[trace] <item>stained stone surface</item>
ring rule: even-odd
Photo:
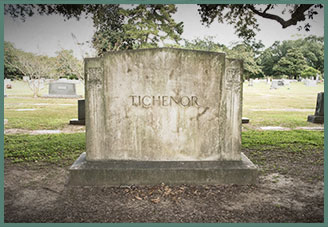
[[[105,54],[102,58],[85,58],[86,98],[86,161],[126,160],[145,161],[217,161],[224,160],[241,161],[242,68],[242,61],[233,59],[227,59],[223,53],[196,51],[168,48],[160,48],[156,49],[149,49],[113,52]]]

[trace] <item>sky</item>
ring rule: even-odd
[[[91,46],[91,42],[92,36],[95,30],[91,18],[86,19],[82,17],[78,22],[75,18],[65,21],[63,17],[56,15],[45,16],[35,15],[28,18],[23,22],[19,19],[12,19],[9,15],[5,15],[4,20],[4,39],[13,43],[16,48],[29,52],[51,56],[56,56],[56,52],[62,49],[73,49],[75,57],[82,59],[87,53],[90,57],[95,55],[95,51]],[[235,42],[241,41],[234,33],[233,25],[221,24],[215,21],[208,27],[200,23],[200,16],[197,11],[198,6],[193,4],[186,4],[184,5],[178,5],[178,10],[174,17],[177,22],[184,21],[184,31],[182,38],[190,40],[197,38],[203,38],[209,36],[214,36],[213,40],[230,47]],[[280,41],[300,38],[311,35],[324,36],[324,16],[323,9],[320,9],[319,14],[315,16],[311,23],[312,27],[310,32],[302,31],[298,31],[296,26],[286,28],[282,29],[280,24],[274,21],[258,17],[258,21],[260,26],[261,31],[256,34],[256,40],[261,40],[263,44],[267,47],[271,46],[276,41]],[[77,43],[84,43],[84,45],[77,45]],[[280,10],[285,6],[282,4]],[[77,37],[74,40],[73,36]]]

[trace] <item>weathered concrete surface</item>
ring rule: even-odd
[[[242,62],[238,60],[226,59],[223,53],[164,48],[160,48],[107,53],[103,58],[85,59],[86,97],[86,149],[88,161],[111,160],[168,161],[200,161],[241,160],[241,127],[242,95]]]
[[[164,48],[160,48],[106,53],[104,57],[85,59],[85,72],[86,84],[85,88],[86,152],[71,166],[69,185],[121,185],[138,184],[151,185],[160,183],[175,184],[247,184],[256,183],[257,175],[257,168],[241,152],[242,96],[242,74],[243,66],[241,60],[227,59],[223,53]]]
[[[84,152],[70,168],[70,174],[69,185],[98,186],[130,185],[134,184],[139,185],[153,185],[163,183],[172,185],[175,184],[253,184],[257,182],[258,171],[256,166],[243,154],[241,156],[241,161],[153,161],[134,161],[130,160],[120,161],[115,160],[109,161],[86,161],[86,155]]]

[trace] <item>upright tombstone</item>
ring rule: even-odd
[[[308,117],[307,121],[310,122],[315,123],[319,123],[323,124],[324,122],[324,92],[321,92],[317,94],[317,101],[316,105],[315,114],[313,115],[308,115]]]
[[[278,81],[276,80],[272,80],[270,89],[277,89],[278,87]]]
[[[49,91],[48,95],[44,95],[43,97],[54,98],[79,98],[83,96],[81,96],[76,94],[76,88],[74,83],[70,83],[65,81],[57,81],[49,83]]]
[[[316,80],[312,80],[306,79],[305,81],[305,85],[309,87],[313,87],[317,85],[317,81]]]
[[[268,77],[266,79],[267,84],[270,84],[271,83],[271,79],[272,78]]]
[[[226,183],[247,184],[256,182],[257,174],[257,168],[241,151],[242,83],[242,74],[243,68],[242,61],[233,59],[227,59],[224,53],[166,48],[110,52],[99,58],[85,58],[86,152],[81,155],[70,168],[70,185],[105,185],[138,184],[149,185],[161,183],[174,184],[188,183],[195,184],[209,184]]]
[[[248,85],[249,86],[253,86],[254,84],[254,80],[252,79],[250,79]]]
[[[71,125],[85,125],[85,101],[84,99],[82,100],[78,100],[78,119],[71,119],[70,122]]]

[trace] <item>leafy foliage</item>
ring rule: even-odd
[[[4,44],[4,78],[13,79],[17,79],[22,78],[22,72],[14,65],[19,65],[19,61],[17,57],[17,53],[19,50],[15,48],[13,44],[5,41]]]
[[[307,67],[302,73],[301,71],[301,75],[304,79],[305,78],[315,77],[321,72],[311,67]]]
[[[184,45],[180,46],[180,48],[209,51],[224,52],[227,54],[227,57],[232,58],[242,59],[244,62],[244,77],[247,78],[254,77],[262,75],[262,71],[256,60],[256,53],[259,53],[259,49],[264,47],[261,42],[255,43],[256,42],[250,43],[245,43],[247,42],[235,44],[231,49],[222,44],[218,43],[212,40],[215,38],[210,36],[203,39],[198,38],[190,41],[184,39]]]
[[[278,62],[273,68],[273,70],[282,75],[287,75],[290,77],[297,78],[297,76],[300,76],[302,71],[304,70],[306,66],[306,62],[304,57],[302,53],[297,49],[289,49],[286,55],[287,56],[282,57]]]
[[[262,52],[258,58],[258,62],[262,69],[264,75],[269,76],[278,76],[282,74],[288,74],[292,75],[290,70],[281,68],[282,65],[288,64],[288,59],[285,58],[289,50],[294,49],[301,53],[305,59],[306,62],[304,63],[305,67],[308,66],[312,67],[320,71],[320,73],[323,73],[324,60],[324,52],[323,37],[310,36],[303,39],[291,40],[286,40],[282,42],[277,41],[270,47],[266,49]],[[305,69],[302,65],[301,67],[301,71]],[[277,66],[279,61],[280,61],[280,66]]]
[[[49,78],[53,77],[54,69],[54,60],[46,56],[38,55],[32,53],[28,53],[23,51],[12,48],[13,52],[7,52],[5,53],[5,65],[9,66],[12,68],[14,68],[25,76],[27,76],[30,78],[28,81],[29,86],[33,93],[34,98],[38,97],[40,91],[44,85],[44,80],[41,78]],[[7,46],[14,46],[7,42]],[[9,57],[6,55],[9,54]]]
[[[29,5],[24,4],[20,5],[5,5],[5,13],[10,15],[14,18],[18,17],[25,21],[27,16],[31,16],[35,13],[44,14],[59,14],[68,19],[74,17],[79,18],[83,15],[87,16],[91,15],[96,29],[92,41],[94,47],[97,51],[101,56],[104,52],[118,50],[149,47],[157,47],[159,43],[165,40],[171,40],[178,42],[183,31],[183,22],[176,23],[172,17],[177,10],[176,5],[167,5],[163,4],[151,5],[144,4],[129,8],[124,8],[116,4],[71,5],[70,4],[64,5]]]
[[[75,58],[73,54],[73,50],[64,50],[64,49],[55,53],[57,54],[56,58],[56,63],[55,67],[57,72],[56,77],[66,78],[73,79],[83,79],[83,67],[82,62]]]
[[[282,10],[280,14],[276,12],[278,8],[277,4],[258,5],[250,4],[201,4],[199,10],[202,22],[208,25],[212,23],[215,19],[220,23],[225,22],[234,26],[236,34],[245,40],[250,40],[254,38],[258,30],[259,32],[259,25],[256,16],[258,16],[278,22],[284,28],[297,25],[300,21],[310,20],[314,20],[314,15],[318,14],[318,8],[322,8],[324,6],[320,4],[315,5],[311,4],[302,5],[298,4],[287,4]],[[307,22],[303,27],[299,25],[298,30],[303,28],[307,31],[310,30],[311,25]],[[290,19],[286,20],[280,15],[286,14],[290,14]]]
[[[210,51],[221,52],[226,52],[228,49],[225,45],[217,43],[212,39],[216,38],[212,36],[208,36],[203,39],[197,38],[192,40],[188,40],[184,39],[184,44],[182,47],[187,49],[198,50]]]
[[[253,51],[252,47],[246,44],[240,44],[235,46],[230,50],[228,52],[228,57],[233,58],[242,59],[244,62],[244,77],[248,79],[249,78],[261,77],[262,71],[260,67],[257,63],[254,51]]]
[[[116,5],[105,5],[102,7],[97,9],[94,13],[93,20],[97,30],[96,31],[93,37],[93,45],[97,50],[99,55],[105,52],[115,50],[157,47],[159,43],[169,39],[178,42],[183,31],[183,27],[182,22],[176,23],[172,17],[177,9],[175,5],[139,5],[134,8],[128,9],[124,9]]]

